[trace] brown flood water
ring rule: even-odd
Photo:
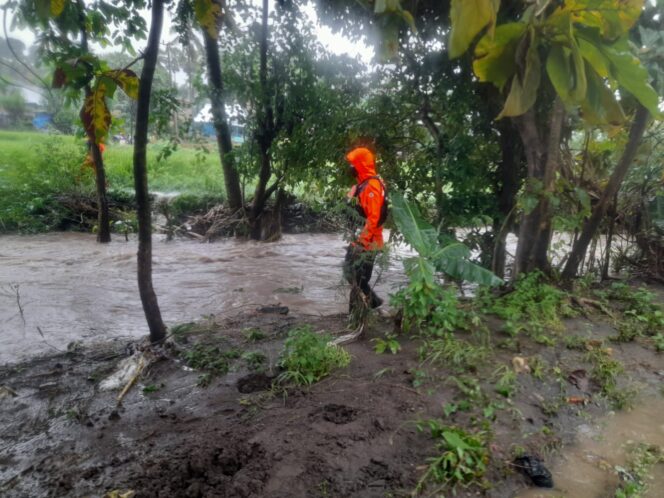
[[[642,442],[664,448],[664,399],[656,394],[639,400],[631,411],[619,412],[579,426],[576,443],[563,449],[558,461],[551,468],[556,489],[548,490],[529,489],[516,495],[516,498],[549,498],[553,497],[578,498],[614,498],[616,488],[621,483],[615,471],[616,466],[624,467],[626,462],[626,444]],[[659,464],[651,470],[653,480],[649,482],[649,490],[641,498],[664,498],[664,464]]]
[[[97,244],[93,235],[74,233],[53,233],[33,236],[0,236],[0,364],[13,363],[56,348],[64,350],[71,341],[89,341],[117,337],[139,337],[148,334],[136,284],[136,240],[126,242],[118,236],[108,245]],[[210,244],[184,240],[166,241],[156,236],[153,245],[153,269],[154,285],[165,321],[169,325],[198,319],[204,315],[222,315],[251,310],[257,306],[281,303],[295,312],[324,315],[344,312],[347,308],[346,287],[343,283],[341,269],[346,245],[341,236],[332,234],[285,235],[281,241],[269,244],[230,239]],[[405,279],[401,262],[393,259],[383,271],[376,288],[383,297]],[[19,312],[15,294],[9,284],[18,284],[24,322]]]

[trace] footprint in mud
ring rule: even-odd
[[[251,373],[237,380],[236,386],[239,392],[245,394],[253,393],[253,392],[266,390],[270,389],[275,378],[274,376],[270,376],[264,373]]]
[[[358,414],[357,410],[347,406],[334,404],[327,404],[322,409],[322,416],[324,420],[338,425],[350,423],[356,419]]]

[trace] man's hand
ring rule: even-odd
[[[354,198],[356,193],[357,185],[353,185],[352,187],[347,194],[347,198],[350,199]]]

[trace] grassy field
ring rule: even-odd
[[[86,154],[84,138],[33,132],[0,131],[0,232],[35,232],[58,228],[62,214],[57,199],[62,196],[73,195],[94,195],[94,182],[92,170],[82,166]],[[164,143],[154,143],[148,147],[148,172],[150,191],[167,193],[178,192],[208,198],[224,198],[223,179],[215,145],[210,143],[210,154],[202,154],[192,148],[182,147],[165,159],[158,161],[158,156],[163,147]],[[110,197],[133,192],[132,156],[134,151],[130,145],[110,144],[104,153]]]

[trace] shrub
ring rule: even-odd
[[[329,375],[334,369],[346,367],[350,362],[350,356],[344,349],[329,344],[330,337],[314,333],[310,327],[301,327],[290,331],[284,345],[284,349],[280,357],[279,366],[285,370],[279,377],[279,381],[289,381],[302,385],[310,385]]]

